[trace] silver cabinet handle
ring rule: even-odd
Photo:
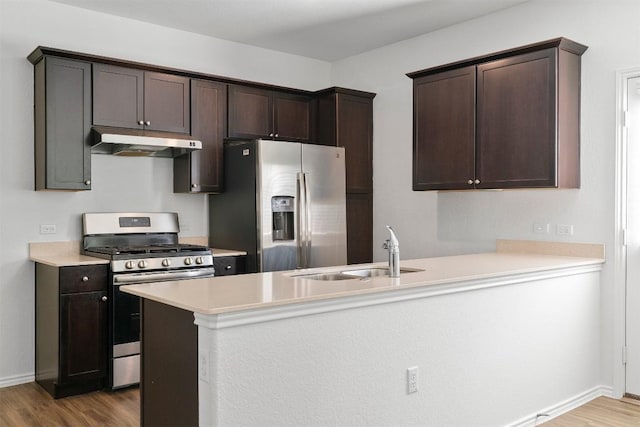
[[[475,182],[474,181],[470,179],[469,181],[468,179],[468,184],[471,185]]]
[[[198,186],[198,184],[192,184],[192,188],[197,188]]]
[[[146,126],[150,126],[151,124],[151,122],[150,121],[146,121],[145,124]]]
[[[275,134],[271,133],[270,132],[269,137],[274,137],[274,135]]]
[[[230,265],[226,265],[225,268],[225,270],[231,270],[232,266]]]
[[[102,296],[101,299],[104,303],[105,302],[108,300],[108,297],[106,296]]]
[[[86,282],[90,279],[86,276],[83,276],[82,279],[83,282]]]
[[[476,184],[480,184],[480,180],[479,179],[475,179],[474,183]]]
[[[277,138],[279,135],[276,133],[274,136]]]
[[[144,121],[143,120],[139,120],[137,123],[140,125],[144,125]]]
[[[91,185],[91,180],[85,180],[84,183],[86,185]]]

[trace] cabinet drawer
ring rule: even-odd
[[[245,256],[237,256],[215,257],[214,255],[214,260],[215,276],[222,276],[229,275],[240,274],[245,272]]]
[[[108,268],[107,264],[102,264],[98,265],[65,267],[60,268],[60,293],[73,293],[94,291],[107,290],[107,284]]]

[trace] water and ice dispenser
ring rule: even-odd
[[[275,241],[290,240],[294,240],[294,197],[290,196],[275,196],[271,198],[272,221],[272,239]]]

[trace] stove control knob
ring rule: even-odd
[[[196,264],[203,264],[203,258],[201,257],[197,257],[195,260]]]
[[[138,267],[141,268],[146,268],[148,264],[147,261],[143,260],[141,260],[140,262],[139,260]]]
[[[162,262],[162,266],[167,267],[169,267],[171,265],[171,261],[168,259],[163,259]]]
[[[187,257],[186,259],[185,257],[184,264],[187,265],[191,265],[193,261],[191,257]]]
[[[125,264],[125,268],[128,269],[133,269],[134,267],[134,262],[132,261],[127,261]]]

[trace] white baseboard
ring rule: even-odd
[[[508,425],[508,427],[534,427],[559,416],[576,408],[598,397],[602,396],[613,397],[613,387],[601,385],[593,388],[564,401],[543,409],[534,414],[529,415]]]
[[[12,386],[17,385],[33,382],[35,381],[35,376],[32,372],[31,374],[18,375],[0,378],[0,388],[8,387]]]

